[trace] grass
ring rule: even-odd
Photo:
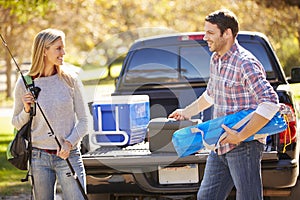
[[[21,182],[21,179],[26,176],[27,171],[23,171],[19,170],[12,165],[7,161],[6,154],[7,147],[9,143],[14,137],[13,132],[13,128],[11,124],[11,116],[6,116],[0,113],[0,200],[4,196],[10,196],[25,193],[30,193],[31,188],[29,182]],[[12,99],[6,99],[4,92],[0,92],[0,107],[12,107]]]
[[[27,171],[22,171],[16,168],[7,161],[6,154],[7,147],[9,143],[14,137],[13,132],[13,128],[11,124],[11,116],[6,116],[2,113],[0,113],[0,170],[0,199],[4,196],[10,196],[25,193],[30,193],[31,188],[29,182],[21,182],[21,178],[25,178]],[[0,107],[12,107],[12,99],[6,99],[4,93],[0,92]]]
[[[9,143],[13,138],[13,134],[11,133],[3,133],[1,130],[0,137],[0,164],[1,162],[0,169],[0,197],[14,195],[24,193],[30,193],[30,186],[29,182],[21,182],[20,180],[26,176],[27,171],[22,171],[17,169],[7,161],[6,156],[6,152],[7,146]],[[3,121],[2,119],[1,122]]]

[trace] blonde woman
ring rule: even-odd
[[[52,136],[48,126],[39,109],[36,109],[36,115],[33,119],[32,128],[32,151],[31,170],[33,177],[33,192],[35,200],[47,200],[54,199],[57,179],[62,188],[63,197],[65,200],[76,199],[84,199],[75,180],[71,173],[70,169],[65,159],[69,160],[84,188],[85,188],[85,172],[79,148],[81,140],[88,130],[88,118],[86,106],[83,95],[83,87],[81,81],[73,74],[67,72],[62,69],[63,62],[63,58],[65,54],[65,36],[62,31],[54,29],[47,29],[38,33],[35,38],[32,49],[32,66],[28,73],[34,81],[35,86],[41,89],[39,94],[37,100],[62,147],[59,149],[54,137]],[[12,120],[12,124],[17,128],[21,128],[29,119],[30,107],[34,100],[30,92],[26,91],[23,81],[19,79],[16,84],[14,92],[14,111]]]

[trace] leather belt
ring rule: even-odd
[[[47,149],[34,148],[36,147],[32,148],[35,149],[45,152],[49,154],[57,154],[57,150]]]

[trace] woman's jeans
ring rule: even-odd
[[[54,154],[50,154],[42,150],[36,149],[32,149],[32,161],[31,166],[33,177],[33,189],[35,200],[51,200],[55,199],[56,183],[56,178],[61,186],[63,197],[64,200],[77,200],[84,199],[82,195],[78,185],[76,181],[72,175],[71,171],[66,161]],[[85,172],[80,152],[78,149],[70,150],[70,155],[68,159],[75,171],[79,179],[85,190]]]
[[[265,145],[255,140],[250,142],[244,142],[242,143],[234,149],[227,153],[222,155],[218,155],[212,151],[208,157],[205,169],[204,176],[199,189],[197,197],[198,200],[224,200],[229,195],[234,185],[236,188],[236,199],[241,200],[262,200],[263,198],[261,174],[261,160],[264,147]]]

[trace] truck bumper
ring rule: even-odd
[[[186,194],[197,193],[199,187],[203,176],[206,159],[208,155],[207,153],[199,154],[182,158],[178,158],[176,154],[168,153],[158,155],[124,156],[116,158],[117,157],[99,157],[95,155],[93,157],[89,156],[83,156],[84,163],[87,175],[88,193],[126,193],[149,194],[153,195],[158,194]],[[263,158],[262,165],[262,175],[265,194],[266,193],[271,196],[282,196],[287,195],[290,188],[296,184],[299,172],[299,168],[297,160],[280,160],[274,159],[275,154],[271,157]],[[159,184],[158,177],[158,166],[176,166],[185,165],[188,164],[197,164],[199,169],[199,183],[183,184]]]

